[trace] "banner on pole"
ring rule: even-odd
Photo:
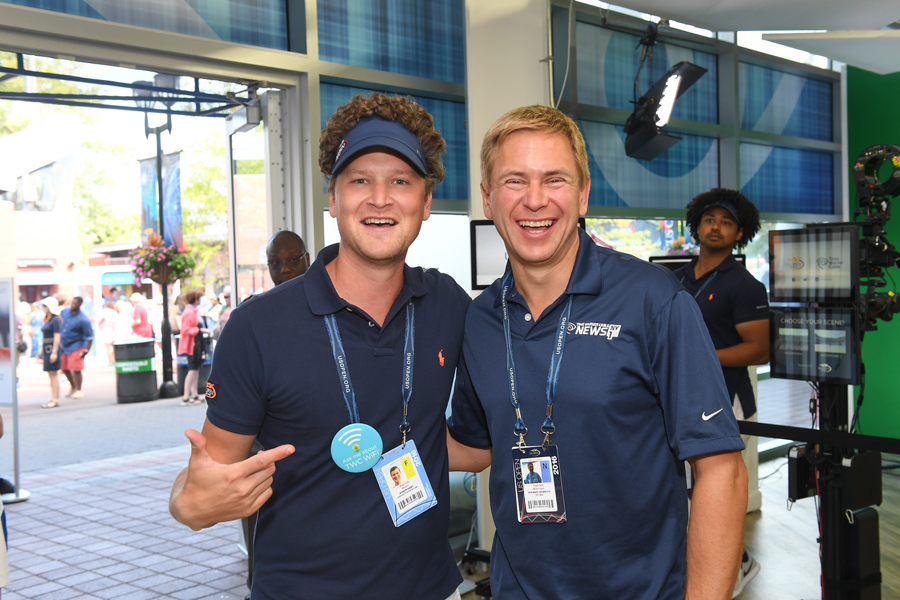
[[[166,243],[177,247],[180,253],[185,251],[183,232],[181,201],[180,166],[180,151],[162,156],[163,202],[164,238]],[[149,235],[159,233],[158,214],[159,216],[158,189],[156,170],[156,157],[140,160],[141,180],[142,218],[141,224],[142,232],[142,243],[146,243]]]

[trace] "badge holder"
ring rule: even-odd
[[[512,454],[517,506],[517,518],[520,523],[565,523],[567,519],[557,446],[552,444],[545,446],[512,446]]]
[[[435,495],[421,460],[414,441],[410,440],[405,444],[388,451],[374,467],[373,470],[395,527],[402,525],[438,504]]]

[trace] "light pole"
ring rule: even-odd
[[[163,309],[161,330],[163,381],[159,390],[159,398],[171,398],[179,395],[177,386],[173,379],[171,325],[169,319],[168,283],[161,284]],[[163,188],[161,134],[167,130],[171,135],[172,125],[171,114],[167,112],[165,124],[154,127],[149,126],[148,112],[144,112],[145,135],[148,139],[152,133],[156,138],[156,169],[158,192],[158,219],[159,235],[164,241],[164,203]],[[172,102],[161,99],[163,93],[145,89],[138,89],[134,88],[133,92],[137,106],[146,109],[151,107],[158,100],[171,107]],[[157,74],[153,82],[139,81],[134,83],[159,87],[174,88],[177,84],[177,77],[169,75]]]

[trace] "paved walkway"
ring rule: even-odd
[[[47,376],[34,362],[24,361],[20,366],[19,416],[20,486],[32,493],[29,500],[6,506],[9,535],[10,584],[2,590],[3,600],[132,599],[244,599],[247,561],[240,549],[238,523],[225,523],[197,533],[175,522],[168,513],[167,500],[174,477],[187,462],[190,449],[182,431],[188,427],[201,428],[206,406],[181,407],[178,398],[133,404],[117,404],[115,397],[115,371],[109,366],[92,366],[85,373],[85,399],[63,400],[61,407],[49,410],[39,408],[50,397]],[[1,408],[6,433],[0,440],[0,475],[12,481],[12,425],[10,408]],[[63,394],[69,389],[63,381]]]
[[[153,451],[54,468],[40,473],[28,473],[21,483],[33,494],[28,501],[7,506],[9,541],[10,584],[3,590],[3,600],[132,599],[242,599],[246,594],[247,561],[238,547],[239,526],[234,521],[196,533],[176,523],[167,512],[167,499],[173,479],[186,462],[187,448],[181,448]]]

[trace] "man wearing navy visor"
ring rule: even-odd
[[[451,454],[451,469],[478,471],[491,463],[490,496],[496,531],[491,556],[492,596],[508,600],[545,598],[688,599],[729,599],[739,566],[747,495],[747,474],[739,453],[743,446],[716,357],[696,304],[668,270],[599,246],[576,225],[586,212],[591,184],[584,140],[575,121],[547,105],[518,108],[501,117],[486,133],[481,151],[483,208],[504,240],[510,262],[503,277],[474,300],[466,317],[465,336],[449,424],[450,436],[471,449],[468,455]],[[683,460],[691,462],[696,481],[689,520]],[[524,485],[535,459],[549,467],[541,484]]]
[[[238,306],[219,340],[207,391],[208,411],[202,434],[188,429],[192,458],[174,484],[169,506],[174,518],[196,530],[259,511],[254,543],[253,600],[344,598],[392,599],[401,596],[429,600],[458,598],[459,573],[448,542],[449,496],[445,411],[462,342],[462,322],[470,299],[448,275],[404,265],[406,253],[430,213],[432,190],[445,176],[441,156],[447,145],[434,126],[433,117],[410,99],[376,94],[355,97],[329,118],[319,142],[319,167],[328,180],[329,212],[337,221],[341,243],[323,249],[306,273]],[[381,454],[397,453],[410,482],[403,497],[391,495],[389,464]],[[254,439],[266,450],[246,460]],[[383,578],[386,571],[400,577]]]
[[[686,207],[686,220],[693,239],[699,246],[699,256],[677,271],[675,275],[697,302],[720,362],[735,417],[739,420],[752,419],[756,413],[755,399],[747,367],[751,365],[765,364],[769,359],[769,306],[765,286],[754,278],[732,255],[735,248],[741,249],[751,242],[760,229],[759,210],[740,191],[716,188],[696,196]],[[760,570],[758,562],[744,550],[733,595],[737,597]]]

